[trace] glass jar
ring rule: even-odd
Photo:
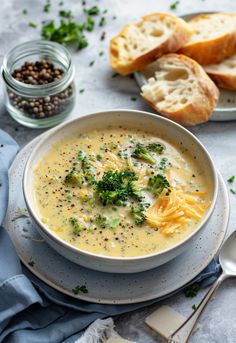
[[[18,122],[26,126],[34,128],[42,128],[51,127],[56,125],[63,121],[65,117],[69,114],[74,106],[75,100],[74,69],[69,51],[63,46],[57,43],[39,40],[37,41],[31,41],[19,45],[14,48],[4,57],[2,69],[2,76],[5,83],[5,88],[4,95],[6,108],[10,115]],[[28,69],[28,64],[33,73],[38,63],[45,63],[46,68],[50,68],[47,63],[56,68],[60,76],[51,82],[40,84],[35,84],[25,83],[12,76],[20,70],[21,74],[23,65],[26,65],[27,73],[31,73]],[[45,68],[42,72],[48,72]]]

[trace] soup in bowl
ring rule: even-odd
[[[206,223],[214,207],[217,191],[217,176],[212,161],[204,148],[194,136],[185,129],[169,120],[139,111],[116,110],[89,115],[61,125],[43,138],[31,154],[24,173],[24,192],[27,206],[40,232],[50,245],[61,254],[78,264],[101,271],[122,273],[142,271],[156,267],[172,259],[186,249]]]

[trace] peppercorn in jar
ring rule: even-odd
[[[2,75],[6,85],[5,96],[5,102],[7,110],[14,119],[25,126],[42,128],[49,127],[59,124],[71,111],[74,105],[75,99],[75,88],[73,80],[74,76],[74,68],[72,64],[71,57],[67,49],[61,45],[53,42],[39,41],[32,41],[20,45],[11,50],[4,58],[2,70]]]

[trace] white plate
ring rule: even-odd
[[[225,121],[236,120],[236,92],[223,89],[220,89],[220,98],[218,103],[209,120],[212,121]],[[134,73],[134,74],[136,81],[140,88],[145,84],[147,83],[147,79],[152,76],[153,76],[155,69],[155,62],[149,66],[145,68],[142,72],[138,72]],[[213,12],[197,12],[193,13],[187,14],[181,16],[179,16],[187,21],[191,19],[193,17],[200,14],[204,14],[215,13]]]
[[[191,248],[175,259],[168,263],[158,268],[146,272],[131,274],[112,274],[93,271],[77,265],[62,257],[43,241],[29,218],[20,218],[16,219],[18,209],[25,209],[25,205],[22,190],[22,180],[23,170],[27,159],[32,149],[41,137],[38,137],[27,145],[17,156],[9,172],[10,187],[8,211],[4,222],[4,226],[7,230],[14,244],[19,257],[26,267],[30,269],[32,273],[49,285],[65,294],[84,300],[98,303],[111,304],[125,304],[136,303],[157,298],[162,297],[178,289],[190,281],[206,267],[215,255],[220,247],[226,233],[229,215],[229,202],[226,188],[222,178],[219,174],[219,191],[218,198],[214,212],[212,216],[199,238],[193,243]],[[88,290],[87,294],[74,295],[72,289],[78,284],[86,284]],[[28,261],[35,261],[34,267],[29,266]]]

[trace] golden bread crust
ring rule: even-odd
[[[191,58],[197,61],[200,65],[208,64],[217,63],[228,57],[233,55],[236,51],[236,24],[235,29],[223,34],[211,39],[199,40],[193,41],[191,40],[179,50],[179,53],[186,55]],[[217,16],[221,16],[223,15],[230,21],[234,20],[236,22],[236,14],[218,13],[220,14],[197,15],[199,16],[195,17],[188,22],[191,25],[209,19],[214,16],[217,21]]]
[[[170,54],[163,56],[157,60],[161,63],[164,63],[169,60],[173,63],[178,59],[178,63],[182,63],[186,67],[189,69],[189,73],[191,73],[198,83],[199,90],[194,97],[192,101],[185,104],[180,108],[176,110],[171,110],[168,106],[164,108],[157,103],[150,100],[147,95],[142,92],[141,95],[156,111],[174,121],[185,126],[189,126],[205,122],[209,119],[217,103],[219,96],[219,91],[215,84],[208,76],[205,72],[203,68],[195,61],[186,56],[182,55],[174,54]],[[187,80],[186,82],[186,87],[188,87]]]
[[[136,71],[141,70],[147,65],[151,63],[159,57],[167,53],[176,51],[188,41],[191,36],[192,31],[185,21],[172,15],[164,13],[156,13],[144,16],[143,16],[141,22],[125,24],[120,33],[110,41],[110,61],[112,68],[122,75],[127,75]],[[172,28],[169,35],[163,42],[159,43],[155,46],[151,46],[147,51],[141,52],[136,57],[128,54],[124,57],[123,53],[125,44],[129,45],[130,29],[133,28],[138,29],[145,22],[165,23],[167,20],[171,22]]]

